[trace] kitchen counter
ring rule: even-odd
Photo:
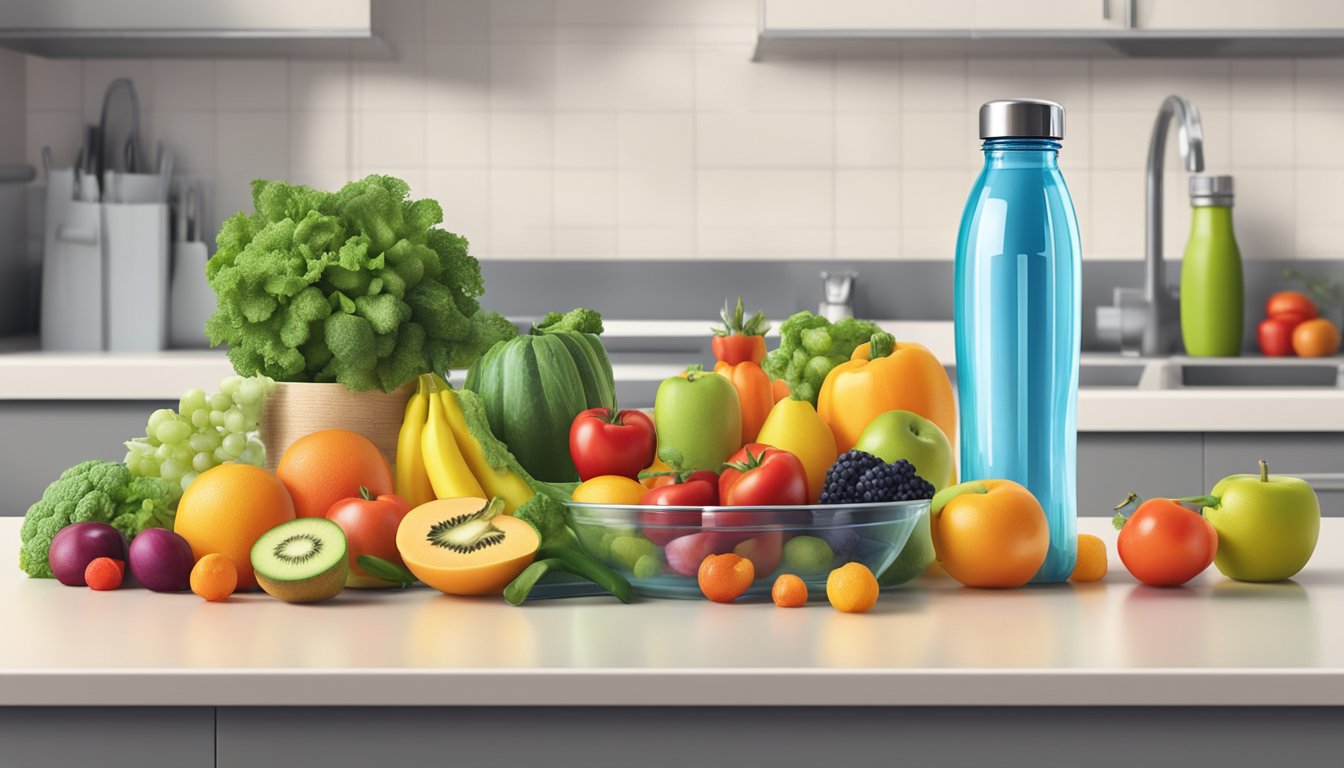
[[[1344,388],[1282,388],[1214,387],[1156,389],[1084,386],[1079,393],[1078,431],[1082,432],[1344,432]],[[11,340],[0,345],[0,402],[32,400],[55,401],[174,401],[189,387],[210,388],[231,369],[222,351],[178,350],[150,353],[54,353],[35,350],[31,341]],[[634,321],[608,320],[605,337],[629,342],[641,339],[704,339],[706,323],[698,321]],[[878,321],[901,339],[916,341],[930,348],[944,365],[954,366],[955,354],[951,322]],[[683,369],[683,362],[622,362],[619,354],[612,370],[617,382],[652,385]],[[1083,365],[1136,365],[1145,361],[1111,354],[1084,353]]]
[[[1325,520],[1316,558],[1294,583],[1251,585],[1226,581],[1213,569],[1184,589],[1139,587],[1114,557],[1114,534],[1106,520],[1081,519],[1081,529],[1102,535],[1111,547],[1112,572],[1101,584],[998,591],[962,589],[949,579],[928,579],[885,595],[870,615],[845,615],[822,605],[785,611],[767,603],[725,606],[702,601],[644,600],[628,607],[597,598],[537,602],[515,609],[496,599],[452,599],[423,588],[392,592],[349,591],[327,604],[294,607],[255,593],[210,605],[191,594],[163,595],[136,589],[100,593],[27,578],[11,566],[0,570],[0,597],[10,630],[0,635],[0,705],[524,705],[667,706],[704,704],[709,690],[716,705],[1344,705],[1344,521]],[[0,518],[0,541],[17,542],[18,520]]]

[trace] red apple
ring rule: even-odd
[[[1309,318],[1301,313],[1282,313],[1267,318],[1258,325],[1257,332],[1257,339],[1262,353],[1267,356],[1290,356],[1294,354],[1292,344],[1293,331],[1303,322]]]
[[[399,524],[410,508],[408,503],[398,495],[388,494],[371,497],[367,489],[360,487],[361,496],[344,499],[337,502],[327,511],[326,517],[340,526],[346,535],[349,564],[347,586],[357,588],[385,587],[393,584],[373,576],[357,564],[359,556],[367,554],[400,566],[404,564],[396,545],[396,535]]]

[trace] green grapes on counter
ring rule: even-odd
[[[257,430],[266,397],[275,389],[275,381],[263,375],[247,377],[232,375],[221,380],[219,391],[209,397],[200,387],[189,390],[180,398],[178,410],[160,409],[151,412],[144,435],[124,442],[128,452],[124,461],[133,476],[160,478],[166,482],[176,500],[200,473],[225,462],[236,462],[262,466],[265,461],[265,449]]]

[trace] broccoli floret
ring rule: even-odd
[[[521,505],[514,513],[514,517],[525,521],[537,530],[543,544],[550,543],[562,535],[567,529],[567,523],[565,509],[562,503],[544,493],[535,493],[531,499]]]
[[[597,311],[583,308],[578,308],[563,314],[553,312],[548,314],[538,323],[534,327],[534,332],[562,331],[566,330],[600,335],[604,330],[601,315]]]
[[[834,367],[850,357],[856,347],[865,342],[881,329],[871,322],[849,318],[833,323],[809,311],[802,311],[791,316],[780,325],[781,345],[767,354],[762,366],[773,378],[786,380],[795,398],[810,401],[815,405],[824,379]]]
[[[218,252],[207,264],[207,280],[217,295],[217,308],[205,327],[212,344],[228,344],[230,361],[241,376],[261,373],[282,381],[338,381],[352,390],[379,389],[390,391],[426,371],[468,367],[495,342],[512,334],[494,313],[482,313],[478,299],[484,290],[479,264],[469,253],[466,239],[437,228],[444,216],[440,205],[432,200],[409,201],[407,183],[388,176],[370,176],[331,193],[275,181],[253,182],[253,213],[230,216],[217,235]]]
[[[47,487],[40,500],[27,510],[20,532],[21,544],[18,567],[30,576],[38,578],[53,577],[48,561],[48,552],[53,538],[60,529],[74,522],[102,522],[112,525],[129,540],[145,528],[154,527],[170,528],[173,521],[171,488],[158,478],[133,477],[125,464],[91,459],[69,468]]]

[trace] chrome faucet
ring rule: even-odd
[[[1141,352],[1144,356],[1162,356],[1171,353],[1179,330],[1179,303],[1166,284],[1163,251],[1163,163],[1169,126],[1173,118],[1178,119],[1178,145],[1185,170],[1191,173],[1201,172],[1204,168],[1202,126],[1197,108],[1183,97],[1171,94],[1163,102],[1154,125],[1149,147],[1146,183],[1145,283],[1144,296],[1146,303]]]

